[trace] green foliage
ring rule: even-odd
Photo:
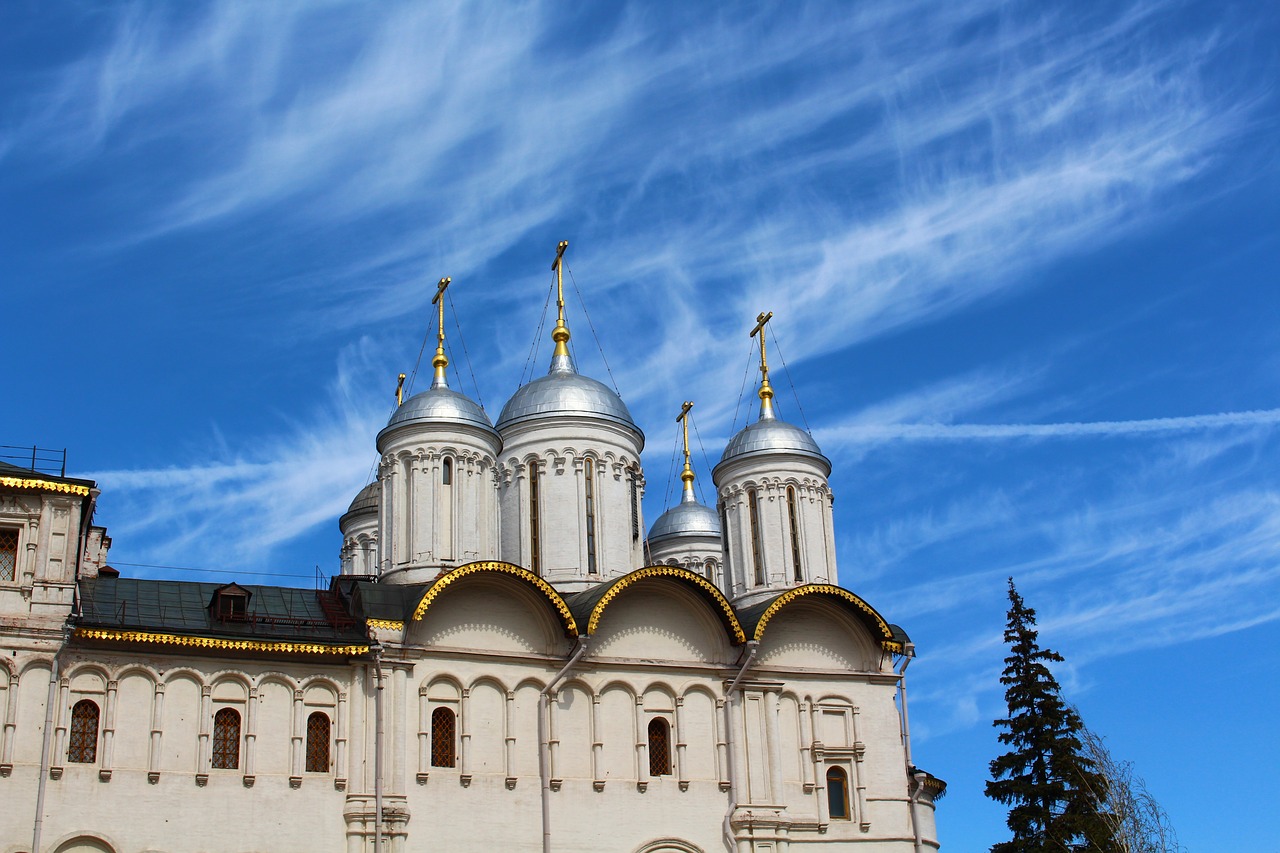
[[[989,763],[992,780],[986,783],[986,795],[1009,807],[1007,824],[1014,837],[991,847],[992,853],[1060,853],[1064,851],[1120,851],[1103,810],[1108,784],[1082,746],[1083,723],[1076,711],[1065,703],[1048,664],[1064,661],[1059,653],[1039,647],[1034,609],[1028,608],[1009,579],[1010,605],[1004,639],[1010,650],[1000,682],[1005,685],[1008,716],[993,723],[1002,730],[998,739],[1010,750]]]

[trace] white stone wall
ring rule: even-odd
[[[804,583],[837,584],[833,520],[833,496],[829,487],[825,466],[810,457],[780,453],[752,455],[722,464],[716,471],[719,505],[722,509],[723,531],[726,546],[728,583],[724,592],[741,607]],[[762,566],[755,566],[751,520],[751,500],[756,504]],[[794,505],[795,535],[792,531],[792,501]],[[799,552],[799,565],[794,557]]]
[[[531,465],[538,466],[539,573],[559,589],[568,593],[628,572],[644,564],[643,474],[639,463],[640,439],[635,433],[601,420],[561,417],[513,425],[504,431],[500,473],[502,520],[500,559],[533,568],[529,470]],[[596,573],[590,572],[586,528],[586,461],[591,460],[595,495]]]
[[[580,664],[552,698],[547,720],[552,846],[555,851],[723,850],[722,827],[733,793],[739,806],[731,813],[738,852],[814,849],[912,850],[909,789],[894,697],[896,676],[860,622],[835,605],[809,596],[783,608],[768,624],[752,667],[733,696],[725,694],[745,650],[732,644],[714,607],[675,579],[649,578],[626,588],[609,604]],[[275,661],[75,649],[64,654],[58,687],[43,847],[50,852],[77,833],[89,832],[115,851],[371,851],[377,682],[372,662]],[[406,630],[383,629],[384,789],[390,853],[412,849],[540,851],[539,694],[572,652],[561,621],[542,592],[510,576],[480,572],[453,583]],[[0,837],[20,846],[31,833],[49,669],[47,651],[1,658],[0,709],[5,710],[0,773]],[[102,712],[96,761],[80,765],[67,760],[71,708],[82,698],[97,702]],[[220,707],[240,711],[243,726],[239,768],[212,768],[212,721]],[[318,710],[333,720],[330,769],[305,771],[306,716]],[[431,763],[431,713],[442,706],[456,715],[456,766],[439,768]],[[826,805],[825,773],[835,765],[849,776],[850,820],[832,819]],[[670,727],[671,773],[650,773],[648,727],[655,718]],[[930,803],[921,827],[934,847]]]

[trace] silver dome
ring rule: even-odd
[[[710,536],[719,537],[721,533],[720,519],[716,511],[696,501],[683,501],[659,517],[650,530],[648,538],[651,542],[669,537],[686,535],[693,536]]]
[[[410,423],[426,423],[467,424],[496,435],[489,419],[479,405],[464,395],[446,387],[434,387],[408,398],[393,414],[380,436],[393,428]]]
[[[504,407],[497,420],[498,430],[526,420],[560,415],[596,417],[619,424],[643,436],[620,397],[603,383],[577,373],[571,360],[566,357],[556,357],[549,373],[520,387]]]
[[[351,515],[364,512],[377,510],[380,502],[380,482],[375,480],[364,487],[353,500],[348,509],[346,514]]]
[[[773,417],[766,417],[744,428],[733,437],[725,448],[720,464],[739,457],[763,453],[793,453],[814,458],[830,469],[830,461],[823,455],[814,439],[804,430]]]

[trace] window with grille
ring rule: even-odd
[[[0,528],[0,581],[16,581],[16,575],[18,547],[18,530],[10,528]]]
[[[787,499],[789,516],[791,544],[794,576],[795,581],[800,582],[804,580],[801,559],[801,552],[797,518],[797,511],[795,489],[789,486],[787,490]]]
[[[432,748],[431,762],[432,766],[441,767],[454,767],[456,763],[456,751],[455,747],[456,721],[454,713],[450,709],[439,707],[432,712],[431,750]]]
[[[592,458],[588,457],[584,461],[584,482],[586,525],[587,566],[588,573],[593,574],[598,572],[597,563],[595,517],[595,480],[594,476],[595,462]]]
[[[630,488],[630,503],[632,536],[634,541],[640,539],[640,530],[638,488],[637,477],[633,471],[629,476]]]
[[[540,525],[539,510],[539,475],[538,464],[536,460],[531,460],[529,464],[529,506],[530,528],[530,568],[533,573],[540,574],[540,542],[539,529]]]
[[[837,767],[833,767],[827,770],[826,776],[829,812],[830,818],[834,820],[850,820],[847,778],[844,769]]]
[[[753,565],[756,585],[765,585],[765,574],[763,562],[761,535],[759,520],[758,498],[756,490],[748,490],[747,498],[749,507]]]
[[[78,701],[73,705],[69,738],[68,761],[74,763],[94,763],[96,759],[97,742],[100,712],[97,703],[86,699]]]
[[[314,712],[308,716],[307,725],[306,756],[306,772],[328,773],[330,767],[330,744],[331,724],[328,716],[322,712]]]
[[[241,721],[240,715],[235,709],[223,708],[216,712],[214,720],[212,767],[218,769],[235,769],[239,768]]]
[[[648,735],[650,776],[671,775],[670,733],[667,722],[661,718],[653,718],[648,725]]]

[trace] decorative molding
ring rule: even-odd
[[[710,594],[720,608],[730,628],[736,646],[746,641],[746,635],[732,606],[717,587],[701,575],[679,566],[657,565],[641,568],[616,579],[593,608],[587,626],[587,634],[594,634],[604,610],[615,597],[630,586],[642,580],[653,577],[670,577],[692,583]]]
[[[231,640],[211,637],[185,636],[151,632],[80,628],[75,631],[76,638],[128,642],[151,643],[213,649],[227,651],[276,652],[308,654],[329,654],[347,656],[368,654],[369,645],[328,646],[323,644],[271,641]]]
[[[403,621],[376,619],[368,619],[366,622],[367,627],[371,629],[382,629],[394,631],[403,631],[405,626]]]
[[[840,587],[824,584],[809,584],[789,590],[778,597],[761,616],[756,626],[753,637],[757,641],[761,640],[768,623],[781,608],[801,597],[812,594],[822,594],[842,599],[853,604],[873,620],[881,635],[881,647],[890,651],[901,651],[901,644],[892,640],[892,631],[885,620],[869,605],[856,595]]]
[[[496,572],[508,574],[525,581],[539,590],[552,604],[558,612],[565,627],[566,636],[578,636],[578,625],[564,600],[547,581],[535,574],[514,564],[498,561],[481,561],[468,564],[448,571],[438,578],[424,594],[414,611],[413,620],[420,621],[430,606],[443,590],[456,581],[469,575],[484,572]]]
[[[90,496],[90,487],[76,484],[54,482],[40,478],[24,478],[0,476],[0,486],[25,489],[37,489],[48,492],[72,494],[83,497]]]

